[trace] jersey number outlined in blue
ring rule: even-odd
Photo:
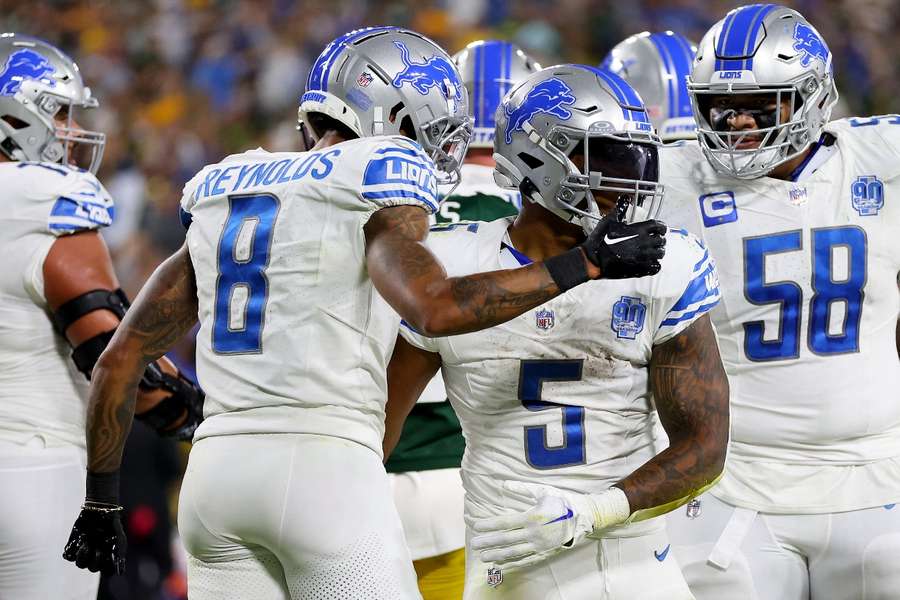
[[[220,354],[241,354],[258,353],[262,351],[262,338],[269,285],[265,272],[268,267],[275,223],[280,207],[279,199],[271,193],[229,196],[229,213],[224,226],[217,250],[217,262],[218,274],[214,307],[214,321],[212,335],[212,349]],[[235,290],[242,287],[247,291],[243,312],[242,327],[231,328],[230,319]],[[236,244],[241,233],[247,225],[253,227],[247,257],[237,257]]]
[[[525,426],[524,439],[526,459],[533,468],[544,470],[582,464],[586,463],[585,438],[585,411],[583,407],[563,405],[541,400],[543,381],[580,381],[582,377],[583,359],[570,359],[566,360],[521,360],[518,393],[518,398],[525,408],[531,411],[539,411],[551,409],[562,409],[563,444],[553,447],[547,445],[547,426]]]
[[[856,225],[815,229],[811,230],[812,246],[812,283],[813,295],[810,301],[808,332],[808,346],[813,353],[820,355],[832,355],[859,352],[860,327],[867,272],[867,241],[865,231]],[[749,302],[756,305],[780,304],[779,326],[780,334],[778,339],[764,340],[764,321],[751,321],[743,323],[745,356],[752,361],[775,361],[799,358],[803,299],[802,289],[794,281],[765,282],[765,259],[767,255],[802,250],[802,231],[795,230],[764,236],[744,239],[744,295]],[[833,249],[837,247],[846,247],[849,254],[846,280],[834,280]],[[845,306],[844,318],[840,333],[829,333],[830,313],[834,302],[842,302]]]

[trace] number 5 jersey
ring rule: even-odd
[[[719,295],[715,266],[699,240],[685,231],[669,231],[661,273],[649,278],[589,281],[504,324],[478,332],[442,338],[426,338],[404,326],[400,332],[412,345],[441,355],[445,387],[462,426],[467,443],[462,465],[467,520],[531,508],[524,498],[510,497],[502,487],[505,480],[533,481],[585,493],[600,493],[655,455],[648,367],[653,347],[672,338],[717,304]],[[442,262],[451,277],[520,266],[531,261],[513,248],[506,234],[512,217],[494,221],[436,226],[429,235],[428,246]]]
[[[245,433],[307,433],[343,437],[365,445],[381,455],[386,387],[386,365],[393,349],[400,318],[377,293],[366,271],[364,226],[377,209],[399,205],[414,205],[433,213],[437,205],[434,165],[415,142],[397,136],[350,140],[318,151],[301,153],[271,153],[259,150],[233,155],[200,171],[186,186],[182,201],[182,219],[188,226],[187,242],[196,276],[200,327],[197,339],[197,374],[206,395],[205,419],[194,438]]]
[[[725,477],[710,492],[731,504],[770,513],[821,513],[860,509],[897,502],[900,497],[900,370],[896,337],[900,297],[897,281],[900,257],[900,117],[892,116],[834,121],[789,181],[770,178],[736,180],[714,172],[695,143],[685,143],[661,150],[661,180],[667,187],[661,219],[674,226],[683,226],[702,238],[719,264],[723,301],[713,318],[731,387],[732,440]]]

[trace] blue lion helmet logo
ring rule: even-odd
[[[809,67],[813,59],[817,59],[822,61],[823,65],[827,63],[830,52],[824,42],[811,27],[802,23],[797,23],[795,27],[793,38],[794,38],[793,48],[801,54],[801,64],[805,67]]]
[[[573,114],[564,107],[574,104],[576,100],[570,87],[558,78],[550,78],[539,83],[529,90],[521,104],[515,108],[511,108],[508,104],[503,107],[508,120],[505,133],[506,144],[512,143],[512,133],[517,130],[524,131],[523,125],[539,113],[546,113],[557,117],[562,120],[568,120]]]
[[[44,56],[31,49],[21,49],[10,55],[0,74],[0,96],[14,96],[19,90],[23,82],[30,80],[35,80],[53,87],[56,82],[50,77],[56,70]]]
[[[441,86],[447,98],[454,97],[459,101],[462,96],[462,86],[456,69],[449,60],[439,55],[428,58],[422,63],[412,62],[408,49],[401,41],[394,41],[395,46],[399,47],[401,54],[401,58],[405,66],[403,70],[396,74],[392,81],[394,87],[400,88],[407,82],[418,92],[423,95],[427,95],[431,88]]]

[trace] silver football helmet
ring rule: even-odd
[[[480,40],[471,43],[452,57],[458,69],[469,96],[470,108],[474,123],[471,148],[492,148],[495,129],[494,114],[504,96],[518,83],[535,71],[540,70],[541,66],[515,45],[509,42],[500,40]]]
[[[664,143],[696,137],[696,124],[687,88],[687,78],[690,74],[692,62],[697,49],[696,44],[677,33],[666,31],[661,33],[645,32],[630,36],[615,46],[607,55],[600,67],[618,75],[632,86],[640,95],[644,102],[651,120]]]
[[[421,145],[434,160],[444,183],[453,184],[459,180],[459,169],[471,136],[467,92],[451,59],[437,44],[420,34],[396,27],[375,27],[352,31],[338,38],[327,46],[312,66],[297,114],[317,139],[322,134],[310,123],[309,114],[320,113],[338,121],[361,137],[400,134],[401,128]]]
[[[705,157],[718,172],[742,179],[754,179],[765,175],[777,166],[799,155],[818,139],[839,96],[833,79],[832,56],[823,39],[807,20],[796,11],[779,5],[759,4],[737,8],[710,29],[701,41],[688,84],[698,128],[698,140]],[[731,131],[728,122],[740,112],[750,113],[756,121],[756,129]],[[728,103],[726,98],[740,95],[760,95],[752,110]],[[787,106],[786,119],[783,113],[782,104]]]
[[[615,198],[617,218],[628,223],[653,218],[659,210],[664,188],[658,182],[658,164],[657,147],[662,143],[655,133],[640,97],[626,82],[614,74],[592,67],[570,64],[554,66],[532,74],[505,97],[496,113],[495,154],[495,181],[502,187],[520,190],[525,198],[540,204],[567,222],[579,224],[589,233],[603,215],[591,191],[606,192],[605,196]],[[577,166],[570,157],[583,154],[583,164]]]
[[[0,151],[12,161],[40,161],[69,163],[71,154],[76,147],[89,149],[91,155],[87,169],[94,173],[99,169],[105,144],[105,134],[75,127],[75,108],[96,108],[99,104],[84,84],[78,67],[72,59],[55,47],[37,38],[13,33],[0,34],[0,131]],[[65,125],[55,117],[64,109],[67,120]]]

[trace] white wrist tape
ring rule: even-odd
[[[617,487],[612,487],[599,494],[592,494],[588,496],[592,508],[594,529],[595,531],[623,523],[630,517],[631,511],[629,501],[624,491]]]

